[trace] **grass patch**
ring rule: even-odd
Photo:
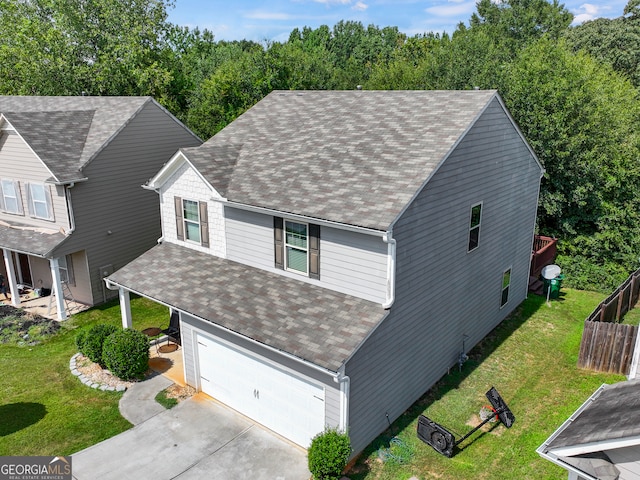
[[[171,397],[169,397],[166,390],[162,390],[156,395],[155,400],[166,409],[170,409],[178,404],[178,399]]]
[[[554,479],[566,477],[566,471],[538,456],[534,451],[601,385],[625,380],[624,376],[596,373],[577,369],[576,365],[584,320],[603,298],[603,294],[564,289],[560,298],[547,303],[543,297],[531,296],[509,317],[472,350],[461,372],[456,368],[443,378],[364,451],[348,475],[353,480],[374,479],[378,480],[405,479],[415,476],[421,479]],[[481,408],[488,403],[484,395],[491,386],[496,387],[516,417],[516,422],[510,430],[499,424],[490,424],[462,443],[453,458],[446,458],[418,439],[416,434],[417,418],[421,413],[444,426],[459,439],[476,425]],[[415,453],[404,463],[381,461],[377,451],[388,446],[395,435]]]
[[[63,323],[59,332],[36,345],[20,347],[14,344],[0,344],[0,439],[0,455],[69,455],[131,428],[131,424],[120,415],[118,405],[122,393],[98,391],[84,385],[69,372],[69,360],[76,351],[75,338],[78,329],[98,323],[109,323],[121,326],[120,310],[116,300],[73,316]],[[141,330],[150,326],[167,327],[170,320],[167,308],[143,298],[132,298],[134,328]]]

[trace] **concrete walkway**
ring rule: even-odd
[[[307,480],[311,477],[307,467],[306,452],[234,411],[203,394],[197,394],[167,411],[155,401],[156,394],[172,384],[173,380],[162,374],[158,374],[133,386],[123,394],[119,405],[122,415],[135,425],[132,429],[72,455],[72,473],[75,480],[198,480],[204,478],[214,478],[218,480],[246,478],[254,480]]]

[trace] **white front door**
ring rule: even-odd
[[[311,438],[325,428],[325,396],[323,387],[300,376],[276,367],[239,349],[198,333],[197,340],[199,371],[202,391],[294,442],[306,448],[310,445]]]

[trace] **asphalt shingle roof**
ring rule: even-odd
[[[640,379],[605,385],[598,395],[594,396],[584,410],[555,437],[547,446],[547,451],[562,447],[576,446],[594,443],[640,436]]]
[[[51,97],[35,96],[0,96],[0,111],[37,154],[51,172],[54,180],[60,182],[77,180],[84,177],[81,171],[83,167],[142,107],[146,102],[151,101],[151,97],[112,97],[66,96]]]
[[[201,146],[182,149],[183,153],[223,197],[235,202],[385,231],[419,190],[427,179],[496,95],[495,91],[357,91],[274,91]]]
[[[336,292],[280,275],[234,262],[171,243],[164,243],[153,248],[109,277],[111,282],[184,311],[267,345],[333,371],[337,370],[386,314],[379,304]]]
[[[56,247],[64,241],[67,237],[58,231],[36,228],[15,222],[10,226],[0,221],[0,247],[9,249],[15,251],[38,256],[45,257]]]

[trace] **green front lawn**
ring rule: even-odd
[[[539,457],[534,451],[602,384],[623,381],[625,377],[578,370],[576,365],[584,320],[603,298],[601,294],[564,289],[562,296],[548,306],[542,297],[531,296],[506,320],[472,351],[461,372],[456,367],[399,419],[365,451],[349,474],[352,480],[374,479],[405,480],[414,476],[420,479],[551,479],[566,478],[566,471]],[[494,385],[517,418],[511,430],[496,424],[488,432],[479,431],[460,445],[461,449],[451,459],[443,456],[418,439],[416,434],[417,418],[421,414],[442,425],[460,439],[476,425],[480,409],[488,403],[484,394]],[[413,452],[413,456],[403,464],[387,460],[385,464],[380,460],[379,449],[388,447],[392,436],[399,437],[406,448]]]
[[[97,391],[82,384],[69,370],[69,360],[76,351],[74,340],[77,329],[97,323],[108,323],[121,326],[120,310],[117,301],[106,304],[75,315],[65,322],[61,332],[39,345],[18,347],[14,345],[0,344],[0,455],[69,455],[130,428],[131,424],[119,415],[118,404],[121,393]],[[142,298],[134,298],[131,303],[135,329],[142,329],[152,326],[167,327],[169,320],[167,308]]]

